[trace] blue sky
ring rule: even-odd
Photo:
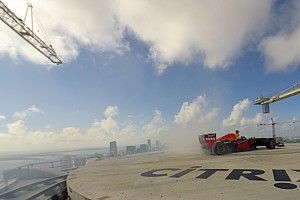
[[[226,27],[224,34],[221,38],[215,37],[216,42],[221,41],[220,47],[213,42],[206,44],[205,34],[198,30],[199,40],[197,35],[183,34],[179,36],[164,29],[170,20],[156,27],[158,33],[153,33],[139,23],[132,20],[128,13],[117,13],[124,32],[120,36],[116,32],[116,38],[106,40],[91,38],[87,43],[84,39],[89,37],[89,33],[65,32],[55,32],[52,25],[44,24],[50,31],[50,35],[61,33],[72,41],[66,47],[74,48],[70,54],[65,48],[58,45],[58,54],[62,54],[65,64],[55,67],[30,57],[26,52],[35,54],[35,50],[21,41],[9,43],[17,55],[9,56],[9,49],[2,47],[0,63],[0,87],[1,101],[0,114],[6,117],[0,121],[0,133],[9,134],[8,124],[17,123],[26,129],[25,134],[34,134],[38,130],[40,135],[61,133],[66,128],[73,127],[72,131],[83,135],[97,123],[101,124],[106,119],[112,123],[116,130],[123,131],[131,122],[139,134],[148,126],[156,130],[168,132],[161,123],[169,127],[176,124],[175,116],[179,114],[184,102],[192,103],[199,96],[204,97],[206,104],[196,103],[196,110],[190,119],[197,117],[201,118],[213,108],[218,108],[219,112],[209,123],[205,130],[213,130],[214,125],[219,131],[222,126],[222,121],[229,117],[233,110],[234,105],[245,99],[249,100],[236,122],[235,126],[227,128],[234,130],[241,125],[241,118],[254,119],[257,114],[261,112],[261,107],[253,105],[255,98],[260,95],[273,95],[299,81],[300,77],[299,59],[296,55],[300,52],[296,47],[300,45],[297,31],[300,26],[297,14],[292,15],[288,12],[291,5],[278,1],[267,1],[261,4],[257,2],[251,4],[249,9],[254,11],[248,16],[257,15],[262,17],[255,20],[246,21],[250,26],[240,31],[240,21],[235,21],[237,29],[237,36],[226,35]],[[276,117],[280,121],[290,120],[294,117],[299,118],[300,96],[296,96],[271,105],[271,116]],[[99,36],[114,35],[115,29],[110,27],[102,33],[100,21]],[[289,26],[273,21],[279,17],[292,18]],[[16,117],[14,113],[24,111],[34,105],[38,109],[30,109],[25,117]],[[114,106],[116,114],[104,114],[109,106]],[[15,38],[14,34],[3,28],[4,24],[0,24],[5,31],[6,37]],[[11,4],[12,8],[19,9],[23,4],[16,0],[16,4]],[[160,128],[152,127],[154,121],[159,120]],[[175,44],[180,42],[195,43],[187,47],[183,44]],[[281,37],[288,38],[278,47],[277,42],[281,41]],[[217,35],[224,29],[213,28]],[[173,10],[168,9],[164,12],[171,16]],[[264,12],[264,5],[268,15],[254,12]],[[59,1],[55,1],[52,5],[55,9]],[[233,5],[228,8],[229,14],[232,8],[238,10]],[[237,44],[228,44],[227,40],[237,42]],[[267,121],[269,117],[262,117],[258,118]],[[44,3],[36,4],[42,9]],[[131,8],[123,8],[130,13]],[[159,37],[167,37],[162,42]],[[119,138],[114,135],[108,139]],[[150,16],[156,13],[144,13]],[[264,28],[256,30],[258,25]],[[195,24],[202,24],[195,19]],[[193,132],[192,125],[188,132]],[[253,25],[255,31],[252,35]],[[22,45],[19,51],[18,45]],[[97,131],[101,134],[101,128]],[[169,47],[174,43],[174,47]],[[291,54],[286,56],[282,54]],[[158,115],[155,110],[159,111]]]
[[[119,118],[126,121],[127,115],[140,116],[141,120],[151,119],[152,110],[157,109],[163,112],[165,117],[171,121],[183,102],[192,100],[199,95],[206,94],[210,99],[210,103],[222,107],[222,113],[224,117],[231,111],[234,104],[242,99],[249,98],[253,101],[259,95],[271,95],[286,88],[299,80],[299,69],[291,72],[267,74],[263,66],[263,60],[259,54],[254,52],[247,53],[236,61],[229,69],[217,71],[206,70],[198,63],[186,66],[181,64],[174,64],[161,75],[157,75],[152,63],[147,60],[147,51],[140,51],[142,45],[138,41],[131,41],[131,51],[122,55],[99,55],[84,51],[77,60],[57,68],[47,70],[37,65],[23,61],[15,62],[7,58],[1,59],[1,93],[3,94],[1,114],[7,116],[7,120],[11,119],[11,114],[35,104],[45,112],[29,118],[33,128],[43,129],[48,124],[58,129],[75,124],[79,127],[85,128],[94,120],[102,117],[102,112],[108,105],[117,105],[121,111]],[[300,98],[296,96],[290,99],[271,105],[272,111],[284,119],[291,118],[298,115],[297,102]],[[252,106],[248,114],[252,114],[260,111],[260,106]]]

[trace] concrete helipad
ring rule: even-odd
[[[92,163],[71,173],[67,178],[68,191],[71,199],[94,199],[98,200],[109,199],[202,199],[208,200],[213,199],[232,200],[237,199],[241,200],[250,199],[294,200],[300,198],[300,144],[289,144],[286,148],[271,150],[266,149],[232,154],[221,156],[216,156],[206,155],[200,152],[178,153],[166,152],[143,154],[115,159],[111,159]]]

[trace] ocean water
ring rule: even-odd
[[[88,157],[92,156],[97,153],[98,154],[104,154],[109,152],[109,148],[101,148],[97,149],[84,149],[76,150],[64,151],[54,152],[44,153],[44,152],[28,154],[1,154],[0,157],[0,182],[3,178],[2,173],[4,170],[8,170],[23,166],[30,164],[48,162],[53,161],[57,161],[61,159],[65,156],[68,155],[72,155],[82,157]],[[49,164],[45,164],[44,167],[48,167],[51,165]]]

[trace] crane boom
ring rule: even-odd
[[[19,18],[1,1],[0,2],[0,19],[15,32],[26,41],[30,44],[47,58],[53,63],[58,64],[56,65],[62,64],[62,62],[58,57],[55,51],[51,45],[48,45],[34,33],[31,29],[26,26],[23,20]]]
[[[269,111],[269,104],[285,99],[289,97],[294,96],[298,94],[300,94],[300,82],[296,83],[289,88],[285,90],[278,94],[268,98],[269,97],[262,97],[264,96],[258,97],[257,97],[255,101],[255,105],[262,105],[263,107],[263,111],[264,113],[268,113]]]

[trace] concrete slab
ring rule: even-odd
[[[135,156],[126,157],[96,162],[72,172],[68,177],[67,182],[69,193],[72,199],[95,199],[99,200],[106,199],[216,199],[228,200],[241,199],[269,199],[276,200],[289,199],[294,200],[300,198],[300,144],[288,144],[286,148],[271,150],[266,149],[232,154],[221,156],[206,155],[200,152],[196,153],[177,153],[165,152],[150,154],[142,154]]]

